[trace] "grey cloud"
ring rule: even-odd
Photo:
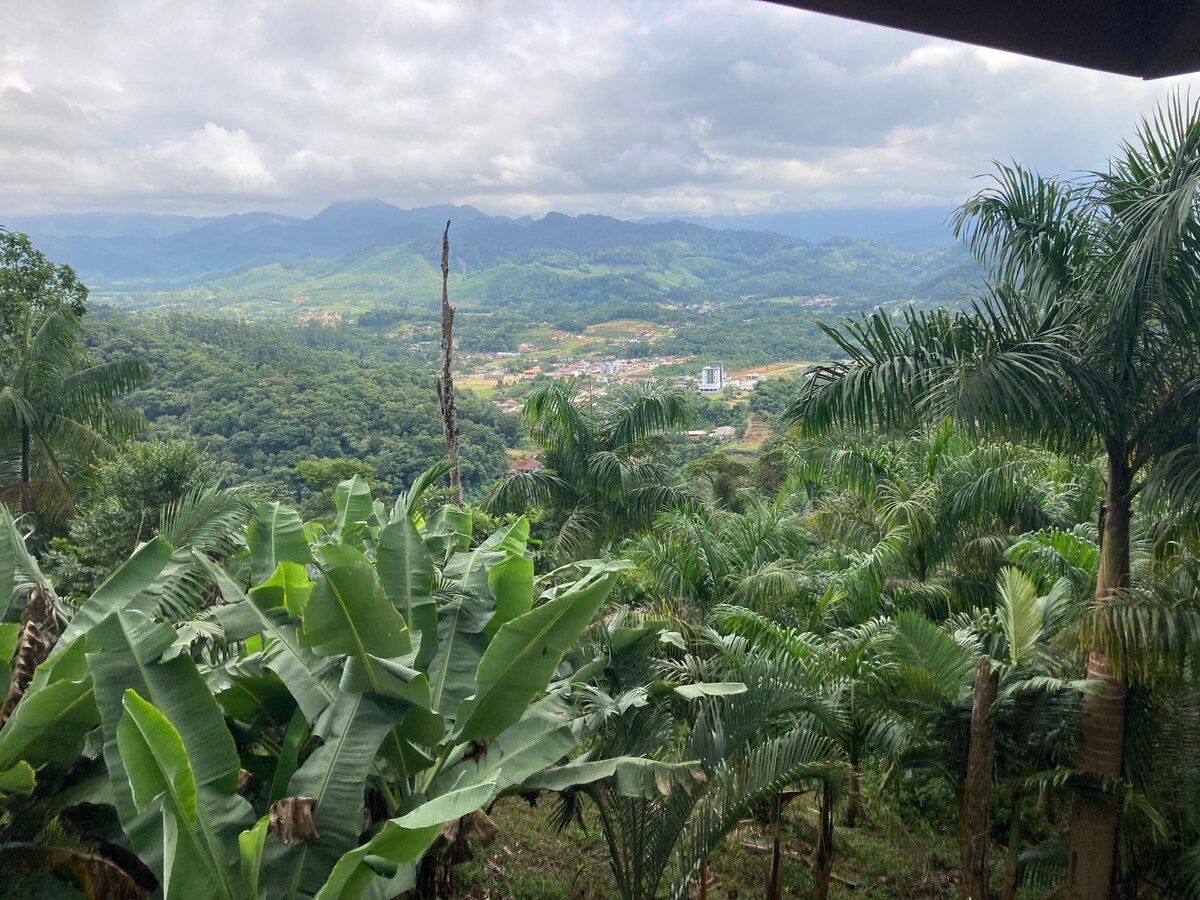
[[[1171,84],[1144,84],[777,7],[757,0],[602,0],[592,3],[539,0],[340,0],[257,0],[180,4],[141,0],[45,0],[0,32],[0,213],[118,209],[206,213],[263,208],[307,214],[338,198],[376,196],[396,203],[473,202],[493,212],[707,213],[816,207],[950,204],[965,198],[990,159],[1014,157],[1056,172],[1096,167]]]

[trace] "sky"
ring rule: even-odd
[[[406,207],[466,202],[492,214],[600,213],[624,217],[957,205],[978,188],[991,160],[1021,160],[1051,175],[1100,168],[1137,121],[1174,90],[1200,87],[1195,76],[1147,83],[745,0],[107,0],[38,0],[0,28],[0,216],[105,210],[213,215],[260,209],[307,216],[336,200],[377,198]]]

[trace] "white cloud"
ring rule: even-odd
[[[375,196],[401,205],[470,201],[489,211],[523,214],[556,210],[627,215],[957,203],[991,159],[1017,158],[1056,173],[1095,167],[1174,84],[1133,81],[811,14],[752,0],[599,0],[588,4],[532,0],[341,0],[255,0],[174,4],[150,0],[42,0],[0,30],[0,213],[118,209],[206,213],[263,208],[307,214],[338,198]]]
[[[135,165],[155,171],[162,177],[176,177],[191,183],[195,190],[273,193],[278,184],[263,157],[263,151],[243,129],[228,130],[212,122],[206,122],[203,127],[183,140],[169,140],[135,150],[133,154]]]

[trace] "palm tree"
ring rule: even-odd
[[[893,535],[894,555],[880,593],[895,609],[921,607],[935,617],[948,615],[948,604],[988,605],[1006,547],[1020,534],[1049,525],[1073,522],[1079,495],[1090,495],[1074,472],[1065,476],[1055,470],[1055,457],[1006,442],[970,442],[947,422],[932,431],[917,432],[894,439],[864,438],[839,433],[792,449],[798,469],[820,495],[809,524],[829,545],[867,554]]]
[[[598,690],[587,691],[599,713],[593,715],[596,730],[587,760],[636,755],[660,759],[671,752],[698,762],[705,777],[701,784],[656,799],[632,795],[616,782],[588,784],[562,795],[558,816],[561,825],[579,815],[584,797],[594,803],[610,853],[610,862],[619,891],[625,900],[649,900],[660,896],[663,880],[672,877],[666,896],[679,900],[687,896],[707,857],[729,831],[766,802],[775,805],[778,825],[778,795],[791,784],[814,783],[821,793],[825,821],[845,773],[845,758],[832,734],[842,726],[838,709],[826,698],[823,684],[808,667],[797,665],[799,655],[776,655],[735,634],[723,635],[706,627],[695,635],[688,654],[672,659],[635,658],[604,669],[610,678],[618,672],[611,697]],[[669,694],[631,683],[655,675],[678,688]],[[681,713],[680,692],[692,701]],[[827,840],[824,846],[829,861],[833,849]],[[774,884],[780,886],[777,855]],[[705,690],[720,687],[734,691]]]
[[[141,424],[142,415],[117,403],[120,397],[148,377],[148,368],[141,361],[129,359],[84,366],[82,327],[74,309],[60,308],[47,315],[13,364],[0,369],[0,496],[18,501],[26,512],[41,508],[52,515],[72,505],[71,478],[103,456],[111,455],[115,449],[110,439],[133,434]]]
[[[487,505],[491,513],[520,512],[533,505],[540,506],[550,519],[548,548],[553,556],[595,554],[625,536],[649,526],[655,514],[686,496],[666,462],[659,441],[666,432],[686,428],[691,410],[686,395],[676,389],[650,388],[614,398],[580,398],[578,383],[557,381],[534,390],[527,399],[521,416],[540,452],[541,469],[533,472],[510,474],[498,482]]]
[[[1130,591],[1130,530],[1135,498],[1148,491],[1192,507],[1200,501],[1196,423],[1200,418],[1200,355],[1195,352],[1200,320],[1200,110],[1175,99],[1141,124],[1134,140],[1124,145],[1108,169],[1076,184],[1043,178],[1018,166],[998,166],[994,185],[962,206],[955,226],[990,272],[989,291],[965,313],[907,311],[897,319],[879,311],[830,334],[851,361],[816,371],[787,418],[817,431],[839,424],[890,429],[952,418],[971,435],[1013,435],[1055,448],[1100,453],[1105,457],[1105,497],[1100,507],[1101,553],[1095,603],[1111,604]],[[1091,650],[1087,674],[1103,687],[1085,698],[1078,769],[1106,782],[1121,777],[1126,688],[1103,651]],[[1107,900],[1111,893],[1119,810],[1098,791],[1079,791],[1072,819],[1070,888],[1073,895]]]
[[[874,619],[858,626],[830,631],[819,638],[781,625],[743,607],[722,604],[712,611],[721,631],[747,640],[756,653],[782,663],[796,673],[804,672],[809,682],[820,686],[823,696],[836,712],[835,727],[827,734],[843,752],[847,767],[847,784],[844,814],[845,826],[855,828],[863,803],[861,788],[862,766],[869,754],[887,755],[897,750],[897,741],[904,732],[903,724],[879,698],[885,695],[890,668],[880,652],[881,636],[890,630],[890,620]],[[832,797],[823,786],[818,805],[818,836],[815,896],[822,897],[827,894],[831,875],[833,840]]]
[[[803,526],[803,508],[785,500],[769,502],[747,491],[741,497],[742,512],[710,507],[692,507],[660,513],[652,530],[629,541],[622,550],[648,576],[654,589],[663,596],[706,611],[718,602],[725,601],[759,609],[794,612],[803,598],[822,595],[825,586],[806,562],[813,539]]]
[[[985,895],[988,811],[993,793],[992,768],[1008,779],[1012,797],[1005,889],[1006,900],[1015,895],[1022,805],[1028,784],[1052,783],[1064,764],[1063,753],[1075,743],[1072,726],[1078,715],[1080,683],[1068,679],[1072,659],[1055,640],[1079,615],[1078,597],[1068,577],[1057,578],[1043,595],[1034,580],[1016,568],[1006,567],[997,575],[995,609],[959,614],[940,626],[913,612],[905,612],[879,630],[871,705],[891,712],[898,720],[889,734],[894,744],[893,762],[898,768],[924,770],[944,778],[957,794],[965,827],[969,811],[975,811],[975,831],[961,833],[962,882],[965,887],[969,870],[975,877],[976,897]],[[977,755],[987,763],[974,778],[970,760]]]

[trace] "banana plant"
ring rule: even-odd
[[[160,537],[142,547],[74,615],[0,733],[0,768],[26,787],[26,777],[75,765],[86,740],[100,747],[115,810],[128,843],[170,898],[391,897],[413,887],[417,866],[446,824],[483,811],[506,793],[612,779],[619,792],[659,794],[689,782],[696,766],[627,759],[601,767],[564,764],[585,734],[577,718],[571,675],[559,671],[564,653],[594,620],[623,564],[590,559],[535,579],[527,520],[518,518],[476,544],[469,515],[451,506],[422,518],[413,489],[389,509],[373,499],[360,478],[338,485],[333,525],[317,528],[281,503],[261,504],[247,529],[245,553],[224,566],[193,547],[172,547]],[[194,659],[161,600],[184,583],[219,598],[213,609],[229,652],[219,666]],[[536,779],[553,766],[562,773],[540,785]]]

